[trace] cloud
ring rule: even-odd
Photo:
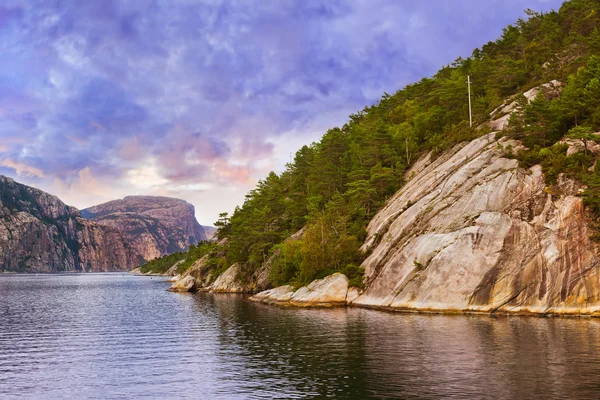
[[[167,192],[195,201],[196,209],[213,221],[220,211],[229,211],[244,200],[243,194],[271,169],[280,171],[296,149],[317,139],[329,128],[345,123],[348,115],[378,100],[384,91],[391,93],[412,82],[434,73],[438,68],[497,37],[505,25],[514,21],[527,8],[547,10],[559,6],[562,0],[432,0],[425,2],[378,0],[253,0],[244,2],[180,0],[169,2],[136,2],[121,0],[95,0],[85,1],[5,0],[0,8],[0,149],[5,160],[30,169],[8,167],[28,182],[65,195],[64,200],[79,206],[130,191]],[[82,179],[96,183],[87,189]],[[82,196],[78,190],[85,188],[91,195]]]
[[[0,162],[0,166],[6,167],[14,170],[18,177],[36,177],[40,178],[44,177],[44,172],[40,169],[33,166],[22,163],[11,159],[5,158]]]

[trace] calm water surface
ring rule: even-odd
[[[501,399],[600,399],[600,321],[591,319],[505,318],[393,314],[361,309],[305,310],[276,308],[250,303],[235,295],[177,294],[166,292],[168,284],[160,279],[116,274],[0,276],[0,399],[51,399],[294,398]]]

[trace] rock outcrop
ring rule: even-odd
[[[520,143],[503,138],[496,141],[494,132],[469,142],[459,145],[435,159],[429,155],[422,157],[406,175],[407,183],[370,222],[363,250],[368,256],[362,264],[366,272],[363,292],[347,294],[345,304],[388,309],[416,311],[600,315],[600,245],[591,239],[593,233],[580,196],[583,186],[560,175],[557,184],[548,187],[541,166],[524,169],[519,167],[518,162],[505,156],[505,148],[517,149]],[[287,286],[256,294],[253,299],[269,303],[303,305],[297,298],[306,291],[293,291]]]
[[[242,265],[238,264],[233,264],[221,274],[216,277],[214,266],[208,265],[208,254],[197,261],[180,276],[179,280],[182,280],[189,276],[195,279],[195,290],[204,291],[226,293],[254,293],[267,290],[273,288],[268,278],[274,261],[279,255],[279,251],[275,251],[251,276],[246,277],[242,277]],[[303,228],[286,239],[286,241],[296,241],[301,239],[305,233]],[[226,240],[222,240],[219,244],[224,244]]]
[[[177,288],[189,286],[191,281],[195,282],[189,291],[206,291],[216,293],[248,293],[253,291],[251,286],[241,282],[240,275],[240,264],[234,264],[232,265],[222,273],[213,279],[213,269],[207,266],[208,257],[206,256],[199,260],[181,275],[177,281],[168,289],[171,291],[183,291]]]
[[[196,282],[194,278],[190,276],[187,276],[177,281],[168,289],[169,291],[178,292],[195,292],[197,288],[196,287]]]
[[[9,178],[0,175],[0,270],[22,272],[96,271],[113,271],[128,270],[135,265],[135,260],[120,231],[82,218],[78,209],[66,205],[56,197],[37,189],[20,184]]]
[[[194,207],[183,200],[165,197],[145,196],[129,196],[122,199],[109,202],[82,210],[82,215],[102,225],[111,227],[119,230],[123,233],[134,253],[138,262],[142,263],[164,255],[186,250],[189,246],[207,238],[202,227],[196,220]]]
[[[412,178],[370,222],[364,250],[370,254],[363,263],[366,273],[365,292],[350,303],[356,305],[415,310],[491,312],[572,313],[594,314],[600,309],[600,272],[598,244],[589,239],[592,235],[580,196],[581,186],[561,176],[554,188],[547,188],[540,165],[527,170],[518,167],[518,161],[504,157],[504,145],[519,146],[504,139],[495,140],[493,133],[454,148],[437,159],[417,164]]]
[[[211,292],[222,293],[243,293],[248,291],[245,285],[240,282],[240,264],[234,264],[218,276],[212,284],[206,288]]]
[[[308,285],[302,287],[294,291],[292,285],[286,285],[258,293],[250,298],[251,301],[288,306],[307,307],[328,307],[341,305],[345,305],[348,301],[348,296],[350,293],[350,300],[354,300],[358,295],[358,291],[354,288],[348,288],[348,278],[339,272],[322,279],[313,281]]]
[[[519,113],[522,112],[522,107],[514,100],[515,96],[512,96],[500,106],[490,113],[491,120],[489,123],[490,128],[494,131],[500,131],[507,128],[512,113],[515,112]],[[553,98],[559,96],[562,84],[556,80],[552,80],[552,81],[537,87],[535,87],[523,93],[523,95],[528,103],[531,103],[542,90],[548,98]]]

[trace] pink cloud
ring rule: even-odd
[[[25,164],[9,158],[4,158],[0,164],[2,166],[7,167],[15,170],[17,176],[22,177],[40,177],[38,178],[44,177],[44,172],[40,169],[36,167]]]

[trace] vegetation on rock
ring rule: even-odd
[[[175,264],[182,261],[178,268],[178,273],[180,274],[186,271],[190,267],[199,259],[205,255],[216,251],[219,245],[210,241],[201,241],[196,245],[191,244],[187,251],[175,253],[156,258],[141,266],[140,271],[143,273],[155,273],[160,274],[164,273]]]
[[[468,74],[473,82],[473,112],[475,127],[488,122],[490,113],[509,97],[518,103],[521,112],[511,115],[509,135],[522,141],[525,148],[516,154],[523,167],[541,163],[550,182],[554,182],[560,173],[569,173],[586,184],[585,203],[596,216],[600,216],[600,166],[589,170],[597,156],[587,151],[587,142],[596,140],[591,133],[600,130],[600,59],[594,55],[600,51],[600,4],[595,0],[573,0],[563,4],[559,11],[540,13],[527,10],[528,18],[505,28],[500,38],[474,50],[471,57],[458,59],[431,77],[410,85],[392,95],[385,93],[379,102],[352,115],[344,126],[328,130],[320,141],[301,148],[282,174],[272,172],[247,195],[244,204],[230,216],[223,214],[217,223],[217,237],[225,242],[221,250],[223,265],[240,264],[246,277],[251,277],[271,256],[275,255],[269,277],[274,286],[289,283],[299,286],[336,271],[345,271],[352,285],[360,285],[363,272],[359,267],[364,256],[359,249],[365,237],[365,229],[370,219],[401,186],[407,169],[423,154],[430,151],[436,154],[457,144],[481,135],[486,130],[470,128],[466,84]],[[525,91],[554,80],[564,83],[560,97],[542,89],[531,103],[522,95]],[[565,135],[584,140],[586,150],[567,156],[568,146],[560,143]],[[299,241],[284,241],[303,226],[306,232]]]

